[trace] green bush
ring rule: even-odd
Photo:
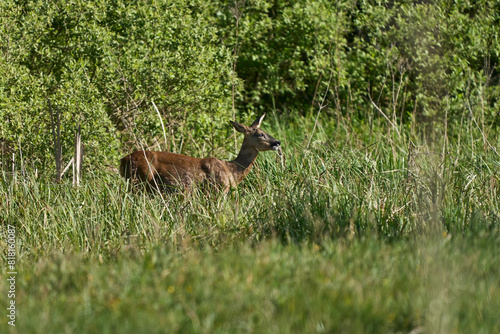
[[[200,133],[206,134],[210,128],[224,129],[219,121],[230,116],[230,53],[219,41],[209,13],[209,7],[204,1],[164,1],[157,3],[142,1],[129,2],[117,1],[84,2],[76,1],[40,1],[20,3],[12,1],[2,2],[3,21],[0,36],[2,40],[0,74],[0,116],[4,121],[0,134],[4,149],[4,155],[10,151],[21,151],[38,167],[55,164],[51,155],[53,145],[48,100],[52,100],[53,110],[61,112],[61,127],[63,150],[63,160],[68,161],[72,153],[74,131],[79,123],[82,127],[82,137],[88,162],[114,165],[121,152],[144,146],[149,147],[157,143],[156,138],[163,138],[163,131],[152,101],[156,104],[167,128],[170,149],[175,146],[176,132],[183,124],[189,126],[191,136],[198,137]],[[216,136],[215,143],[219,143],[222,136]],[[120,151],[120,142],[126,149]]]
[[[428,3],[416,3],[412,1],[335,1],[290,1],[247,1],[238,31],[239,42],[237,71],[245,86],[245,93],[242,98],[242,108],[265,111],[275,107],[280,110],[298,109],[305,115],[313,105],[316,110],[320,103],[328,104],[327,113],[340,115],[354,121],[368,121],[376,115],[381,116],[372,106],[370,96],[390,119],[405,121],[415,112],[418,120],[427,122],[444,118],[447,109],[449,120],[460,120],[466,106],[470,106],[474,114],[483,116],[487,126],[499,121],[498,104],[499,91],[498,78],[500,15],[498,4],[490,1],[462,2],[439,1]],[[220,20],[228,38],[235,44],[234,28],[229,24],[233,19],[229,8]],[[327,101],[321,101],[328,88]]]
[[[498,82],[500,7],[495,1],[438,1],[434,2],[345,0],[332,3],[326,0],[288,2],[255,0],[243,2],[165,0],[154,2],[142,0],[127,2],[117,0],[91,2],[38,0],[29,2],[4,1],[0,6],[3,13],[0,31],[0,117],[4,120],[0,132],[4,170],[15,152],[18,163],[21,151],[26,163],[42,170],[46,167],[53,169],[52,138],[48,101],[61,113],[63,160],[68,161],[73,152],[73,131],[81,123],[87,166],[96,165],[116,165],[120,155],[140,147],[206,155],[230,146],[228,119],[232,118],[232,90],[239,119],[248,120],[256,114],[276,110],[279,114],[311,116],[312,111],[321,110],[336,127],[364,134],[365,124],[381,124],[404,134],[410,128],[425,138],[442,138],[445,126],[449,136],[459,137],[466,116],[486,137],[500,123]],[[156,105],[165,125],[166,136],[152,102]],[[373,123],[378,118],[384,123]]]

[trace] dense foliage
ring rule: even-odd
[[[87,162],[113,165],[122,153],[141,146],[183,151],[185,142],[212,150],[229,146],[227,119],[232,118],[231,103],[233,90],[237,112],[256,113],[276,110],[280,113],[296,112],[306,116],[321,107],[332,123],[346,123],[355,132],[359,123],[370,123],[380,116],[399,126],[415,122],[432,130],[445,119],[451,126],[462,123],[464,115],[471,116],[485,134],[500,123],[499,103],[500,3],[488,0],[415,2],[406,0],[396,1],[269,1],[259,0],[230,2],[218,1],[118,1],[5,1],[1,3],[0,48],[0,102],[2,166],[6,168],[13,152],[23,153],[28,163],[40,169],[54,163],[51,157],[52,140],[48,99],[61,114],[63,156],[71,156],[73,135],[76,124],[82,124]],[[152,102],[156,104],[165,124],[165,135]]]
[[[210,18],[210,10],[203,0],[196,3],[185,1],[150,3],[146,1],[127,2],[119,1],[84,2],[78,1],[46,1],[24,2],[10,1],[2,2],[1,46],[0,85],[0,115],[3,124],[0,135],[4,147],[17,152],[21,150],[40,168],[49,162],[52,140],[48,99],[52,101],[53,111],[60,110],[63,145],[63,155],[72,148],[73,133],[78,123],[82,125],[86,159],[91,164],[102,162],[115,164],[121,146],[127,148],[156,144],[155,138],[163,138],[161,124],[151,102],[156,104],[167,126],[168,137],[180,124],[189,126],[191,136],[199,137],[212,127],[221,128],[212,121],[228,117],[229,77],[230,67],[225,46],[220,43]]]
[[[369,118],[370,96],[382,109],[395,114],[393,118],[404,119],[415,110],[421,118],[440,116],[444,118],[445,109],[449,109],[452,116],[460,117],[464,104],[470,104],[472,108],[479,107],[486,115],[488,123],[499,122],[498,104],[500,72],[498,67],[500,52],[500,3],[495,1],[436,1],[426,2],[404,1],[303,1],[249,1],[241,20],[239,33],[240,45],[237,72],[245,81],[245,106],[265,110],[274,104],[278,109],[297,108],[306,111],[312,104],[315,108],[328,89],[326,96],[333,111],[362,120]]]

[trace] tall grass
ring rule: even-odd
[[[498,332],[499,287],[498,252],[500,214],[498,197],[500,161],[495,151],[480,143],[483,139],[471,126],[461,137],[450,135],[444,140],[429,141],[404,131],[402,136],[372,130],[360,131],[334,126],[321,116],[313,140],[307,137],[314,125],[312,121],[276,118],[266,129],[283,143],[283,156],[262,152],[248,178],[227,196],[195,190],[188,194],[161,195],[126,191],[124,181],[116,174],[97,171],[85,175],[80,187],[73,187],[68,180],[58,184],[26,174],[4,175],[0,185],[0,216],[3,224],[14,224],[17,229],[19,272],[19,326],[12,330],[24,333],[45,331],[86,332],[267,332],[465,332],[482,329],[486,332]],[[1,297],[6,295],[6,282],[0,284]],[[0,247],[6,250],[6,242],[2,237]]]
[[[190,238],[201,244],[214,245],[228,239],[257,241],[274,236],[285,242],[320,242],[325,239],[357,235],[363,236],[372,235],[388,238],[418,235],[433,227],[438,233],[465,233],[469,231],[498,229],[500,211],[498,198],[499,176],[499,159],[495,152],[462,140],[460,150],[450,138],[444,155],[425,143],[417,144],[410,140],[388,138],[381,134],[373,134],[369,142],[357,141],[358,145],[343,145],[339,139],[331,140],[332,134],[323,127],[308,149],[304,149],[307,126],[297,129],[292,126],[284,130],[283,120],[275,123],[270,132],[284,141],[283,158],[268,152],[261,153],[251,173],[241,186],[226,196],[194,190],[191,194],[153,195],[142,192],[126,192],[124,181],[115,173],[103,173],[87,174],[81,187],[74,188],[68,181],[58,184],[19,175],[13,178],[4,177],[0,188],[2,217],[7,222],[19,224],[24,244],[28,246],[32,255],[66,247],[86,252],[108,251],[133,238],[144,244],[175,241],[180,238]]]

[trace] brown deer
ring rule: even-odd
[[[133,182],[141,182],[149,184],[149,190],[170,191],[180,188],[189,189],[195,184],[215,186],[215,188],[227,193],[230,187],[235,187],[248,175],[253,163],[260,151],[275,150],[280,149],[280,142],[260,129],[265,114],[256,119],[250,127],[236,122],[230,122],[237,131],[244,134],[244,139],[239,153],[235,160],[229,161],[223,161],[216,158],[196,158],[180,154],[164,152],[139,150],[121,159],[120,173],[124,178]]]

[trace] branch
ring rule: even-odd
[[[368,91],[368,95],[370,100],[372,104],[379,112],[389,123],[395,130],[397,133],[400,138],[401,136],[401,135],[399,131],[392,121],[388,118],[384,112],[375,104],[371,96],[370,91]]]

